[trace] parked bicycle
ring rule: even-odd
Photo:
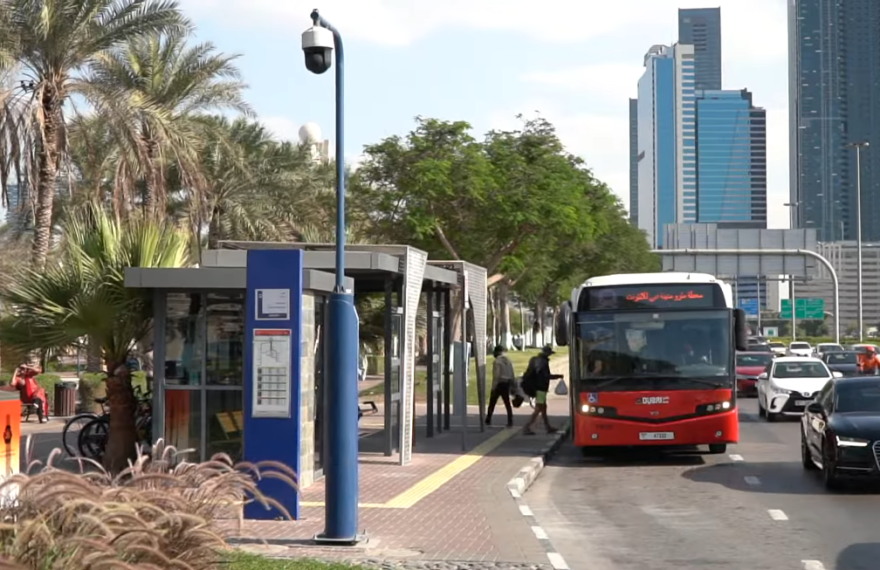
[[[102,407],[102,414],[88,413],[82,413],[75,416],[66,423],[62,433],[64,449],[72,457],[80,457],[98,460],[102,457],[106,447],[109,433],[110,415],[107,406],[107,398],[98,398],[94,401]],[[149,392],[145,393],[136,389],[135,394],[137,408],[135,422],[138,435],[138,444],[148,449],[152,444],[152,399]]]

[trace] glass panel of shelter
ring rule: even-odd
[[[391,343],[389,356],[390,366],[390,373],[388,379],[388,390],[390,394],[390,405],[386,407],[385,415],[386,437],[386,455],[390,455],[400,450],[400,425],[402,410],[401,394],[403,345],[403,308],[397,307],[392,309],[391,319],[390,336]]]
[[[243,354],[245,324],[244,320],[245,302],[244,293],[212,292],[182,293],[170,292],[165,296],[164,348],[164,407],[165,441],[179,450],[194,449],[185,459],[192,460],[205,459],[218,452],[228,453],[234,460],[240,459],[242,450],[243,410]]]

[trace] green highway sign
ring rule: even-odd
[[[807,320],[824,320],[825,316],[825,303],[824,299],[808,299],[796,298],[796,319]],[[791,301],[788,299],[783,299],[781,309],[781,319],[791,319]]]

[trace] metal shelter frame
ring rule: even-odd
[[[453,315],[451,290],[463,286],[460,273],[443,262],[428,261],[426,252],[409,246],[395,245],[345,245],[345,276],[354,279],[353,294],[383,293],[385,301],[384,340],[384,408],[385,422],[383,452],[387,457],[398,453],[401,466],[411,462],[415,437],[415,357],[418,340],[416,333],[416,321],[422,292],[426,292],[428,363],[427,370],[428,418],[427,438],[449,428],[451,382],[450,361]],[[298,243],[222,241],[217,250],[205,250],[202,255],[202,267],[244,267],[248,249],[299,249],[304,251],[304,264],[307,268],[332,271],[335,266],[336,245]],[[485,391],[485,310],[486,302],[485,269],[467,263],[468,271],[478,283],[481,270],[483,288],[476,287],[469,295],[473,306],[483,306],[482,317],[474,315],[484,326],[475,328],[478,338],[475,346],[478,374]]]

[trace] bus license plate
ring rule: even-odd
[[[640,440],[674,440],[674,432],[642,432],[638,435]]]

